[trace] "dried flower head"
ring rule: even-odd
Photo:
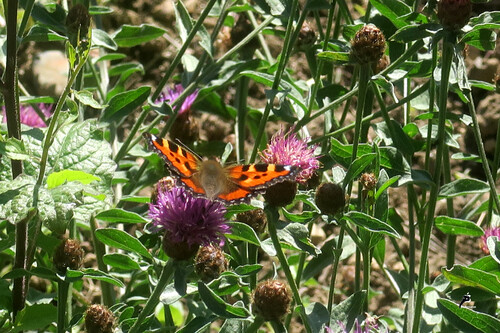
[[[375,63],[383,56],[386,46],[385,38],[381,30],[374,25],[370,24],[360,29],[355,35],[351,43],[351,54],[355,61],[360,64]]]
[[[255,312],[261,316],[266,320],[278,320],[284,316],[289,310],[289,306],[292,299],[290,290],[288,286],[285,282],[277,280],[267,280],[258,284],[253,295],[253,300]]]
[[[226,209],[221,203],[202,198],[194,197],[183,188],[175,187],[169,190],[158,188],[157,202],[149,204],[149,217],[152,219],[154,226],[164,230],[170,241],[174,243],[185,243],[190,246],[205,245],[212,243],[224,245],[224,234],[229,232],[230,228],[226,223],[224,216]]]
[[[322,214],[331,214],[333,215],[339,212],[345,205],[345,194],[341,186],[337,184],[333,183],[323,183],[317,188],[315,198],[315,202],[319,209],[321,210]]]
[[[263,209],[258,208],[260,209],[256,209],[243,212],[237,214],[236,218],[237,220],[250,226],[254,229],[256,233],[262,233],[267,225],[267,217]]]
[[[46,123],[43,121],[35,110],[33,106],[29,105],[20,105],[20,120],[22,124],[32,127],[39,128],[47,127]],[[41,103],[37,105],[42,113],[46,118],[50,118],[51,114],[52,105],[48,104]],[[3,108],[3,120],[4,124],[7,121],[5,108]]]
[[[82,3],[78,3],[71,7],[66,18],[66,25],[70,39],[75,46],[77,39],[81,40],[86,38],[87,36],[91,21],[91,18],[87,9]]]
[[[488,237],[492,236],[496,236],[500,241],[500,227],[493,227],[489,228],[484,229],[484,235],[482,235],[480,239],[481,241],[481,248],[483,252],[484,253],[488,255],[490,254],[490,252],[487,246],[487,241]]]
[[[466,25],[469,20],[472,10],[472,5],[470,0],[440,0],[438,3],[438,10],[437,15],[440,21],[444,28],[452,30],[459,30]]]
[[[225,257],[224,253],[220,247],[209,244],[200,248],[195,258],[195,270],[199,277],[205,282],[209,282],[214,279],[217,279],[220,275],[222,273],[227,270],[228,265],[228,261]]]
[[[261,160],[265,163],[288,165],[293,165],[299,167],[301,170],[296,177],[296,181],[302,184],[306,183],[308,179],[312,177],[314,171],[318,169],[320,165],[314,154],[316,147],[315,145],[311,146],[307,146],[307,139],[302,139],[298,138],[297,133],[293,132],[294,128],[291,128],[286,134],[283,126],[278,132],[274,134],[265,150],[260,153]]]
[[[106,306],[98,304],[92,304],[87,310],[85,314],[85,327],[87,333],[112,333],[115,323],[115,319],[114,315]]]
[[[83,260],[84,252],[81,246],[79,241],[74,239],[66,239],[59,244],[54,253],[53,259],[54,265],[59,272],[65,272],[68,268],[72,270],[77,270],[81,267]]]
[[[299,32],[298,38],[297,41],[297,49],[306,51],[315,43],[317,36],[317,35],[316,31],[312,25],[306,21],[305,20]]]

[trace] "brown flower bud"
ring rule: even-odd
[[[298,38],[297,41],[297,48],[300,50],[304,50],[304,51],[308,49],[315,43],[316,39],[316,32],[313,26],[306,21],[305,20],[299,32]]]
[[[472,5],[470,0],[442,0],[438,2],[438,10],[437,15],[440,21],[444,28],[452,30],[459,30],[466,25],[469,20],[471,13],[472,9]]]
[[[68,239],[61,242],[59,246],[55,250],[53,258],[54,265],[58,271],[64,273],[68,268],[72,270],[77,270],[81,267],[83,260],[84,252],[81,246],[79,241],[72,239]]]
[[[253,295],[254,311],[266,320],[278,320],[284,316],[289,310],[289,306],[292,300],[290,291],[288,285],[284,282],[277,280],[267,280],[258,284]]]
[[[239,221],[248,225],[254,229],[256,233],[261,233],[264,231],[267,224],[267,217],[265,213],[262,209],[256,209],[248,211],[238,213],[236,217],[237,221]]]
[[[193,244],[191,245],[184,241],[179,242],[175,242],[171,240],[170,234],[167,230],[164,235],[163,240],[163,244],[162,242],[164,252],[172,259],[181,260],[187,260],[191,258],[195,254],[199,247],[199,244]]]
[[[115,318],[113,314],[106,306],[98,304],[92,304],[87,310],[85,314],[85,327],[87,333],[112,333],[115,322]]]
[[[220,275],[222,273],[227,270],[228,262],[224,255],[224,252],[218,246],[210,245],[202,246],[198,251],[195,258],[195,270],[198,275],[202,280],[207,283],[214,279],[217,279]]]
[[[364,189],[369,190],[373,190],[376,188],[377,180],[374,173],[363,173],[360,178],[360,182]]]
[[[372,64],[372,69],[374,74],[378,74],[379,73],[389,66],[390,62],[390,57],[384,54],[377,62]]]
[[[179,140],[184,143],[188,144],[193,142],[197,140],[199,136],[199,128],[197,120],[191,115],[191,110],[187,110],[186,112],[180,113],[177,116],[170,130],[170,138],[173,140]]]
[[[322,183],[318,188],[316,192],[315,199],[316,204],[323,214],[331,214],[333,215],[339,212],[345,205],[345,195],[343,190],[341,186],[337,184],[333,183]]]
[[[282,207],[292,203],[294,199],[297,192],[297,183],[293,181],[283,181],[272,186],[268,188],[264,194],[264,198],[270,205],[278,207]]]
[[[158,195],[160,192],[166,192],[170,190],[174,187],[175,187],[175,181],[172,177],[168,176],[160,179],[154,186],[153,191],[151,195],[150,200],[152,204],[156,204],[157,203]]]
[[[80,40],[86,39],[90,25],[91,19],[87,8],[83,4],[79,3],[71,7],[66,18],[66,25],[69,37],[72,42],[75,46],[78,36]]]
[[[355,36],[351,43],[351,55],[353,60],[361,64],[373,63],[378,62],[383,55],[385,50],[386,44],[385,38],[381,30],[374,25],[370,24],[360,29],[355,35]]]

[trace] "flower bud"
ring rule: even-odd
[[[374,25],[370,24],[360,29],[355,35],[355,36],[351,43],[351,55],[355,61],[361,64],[373,63],[378,62],[383,55],[385,50],[386,44],[385,38],[381,30]]]
[[[253,297],[254,308],[255,312],[261,316],[266,320],[278,320],[284,316],[289,310],[289,306],[292,300],[290,291],[288,285],[284,282],[277,280],[267,280],[258,284],[255,290]]]
[[[297,183],[293,181],[283,181],[272,186],[268,188],[264,194],[264,197],[268,204],[278,207],[282,207],[292,203],[296,195],[297,191]]]
[[[210,245],[202,246],[198,251],[195,258],[195,270],[198,275],[203,281],[207,283],[214,279],[217,279],[220,275],[222,273],[227,270],[228,262],[224,255],[224,253],[219,246]]]
[[[170,136],[172,140],[178,140],[184,143],[191,143],[197,140],[199,136],[199,132],[198,121],[191,115],[191,110],[187,110],[186,112],[180,113],[177,116],[170,130]]]
[[[92,304],[87,310],[85,314],[85,327],[87,333],[112,333],[115,322],[115,318],[113,314],[106,306],[98,304]]]
[[[386,68],[387,68],[390,63],[390,57],[384,54],[377,62],[372,64],[372,69],[374,74],[377,74],[384,70]]]
[[[181,260],[187,260],[191,258],[195,254],[199,247],[199,244],[190,244],[186,241],[175,242],[171,239],[169,231],[166,231],[163,238],[163,244],[162,242],[164,252],[172,259]]]
[[[438,10],[437,15],[441,23],[445,29],[454,30],[459,30],[468,23],[471,13],[472,9],[472,5],[470,0],[442,0],[438,2]]]
[[[164,177],[157,182],[154,186],[154,188],[150,198],[150,202],[153,204],[156,204],[158,200],[158,196],[160,192],[164,192],[169,191],[174,187],[175,187],[175,181],[172,177],[168,176]]]
[[[68,36],[73,45],[76,46],[76,42],[78,39],[82,40],[86,39],[90,25],[91,19],[87,8],[83,4],[79,3],[71,7],[66,18],[66,25],[68,33]]]
[[[247,211],[237,214],[236,219],[241,222],[246,224],[253,228],[256,233],[261,233],[264,231],[267,224],[267,217],[263,209],[255,209],[253,210]]]
[[[333,215],[339,212],[345,205],[345,195],[343,190],[341,186],[337,184],[333,183],[322,183],[318,188],[316,192],[315,199],[316,204],[323,214],[331,214]]]
[[[306,51],[308,49],[315,43],[316,39],[316,32],[313,26],[306,21],[305,20],[299,32],[298,38],[297,40],[297,44],[296,44],[298,49]]]
[[[363,173],[360,178],[360,182],[364,189],[369,190],[374,190],[376,187],[377,182],[377,178],[375,177],[374,173]]]
[[[72,239],[68,239],[61,242],[59,246],[55,250],[53,258],[54,265],[59,272],[65,272],[68,268],[72,270],[77,270],[81,267],[83,260],[84,252],[81,246],[79,241]]]

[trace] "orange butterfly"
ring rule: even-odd
[[[154,151],[164,159],[173,176],[179,179],[182,185],[196,195],[201,196],[227,204],[233,204],[248,201],[250,197],[262,192],[274,184],[288,180],[293,180],[300,169],[296,166],[269,164],[260,164],[238,165],[224,167],[218,162],[214,160],[202,160],[174,142],[160,138],[148,133],[143,133],[150,149]]]

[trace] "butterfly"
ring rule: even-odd
[[[171,173],[181,184],[195,195],[207,197],[208,199],[218,201],[228,205],[244,202],[248,202],[251,197],[263,192],[272,185],[288,180],[293,180],[299,171],[297,166],[271,164],[259,164],[235,165],[224,167],[218,162],[214,160],[203,160],[179,145],[171,141],[157,137],[149,133],[143,133],[149,148],[162,157]]]

